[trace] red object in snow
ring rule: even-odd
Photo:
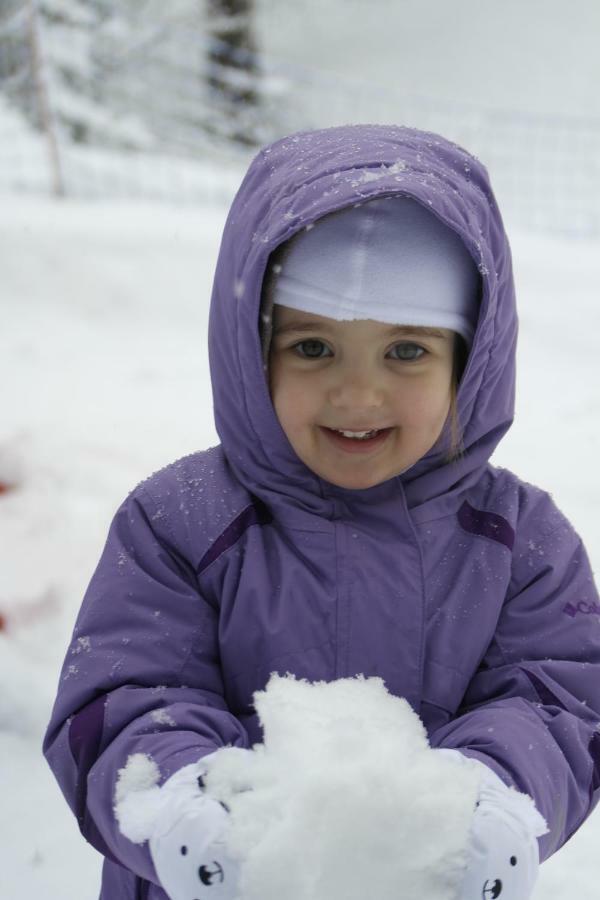
[[[0,481],[0,494],[8,492],[11,488],[12,486],[5,482]]]

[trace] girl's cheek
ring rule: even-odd
[[[307,414],[310,397],[309,393],[303,389],[301,385],[287,381],[282,381],[277,386],[274,393],[274,405],[277,413],[281,421],[285,422],[287,427],[292,427],[296,426],[303,421]]]
[[[450,385],[444,381],[427,384],[427,386],[421,385],[414,390],[405,392],[402,402],[405,423],[414,425],[425,424],[431,421],[435,422],[441,417],[445,417],[450,407]]]
[[[269,390],[272,401],[275,403],[289,393],[291,382],[285,367],[276,354],[271,356],[269,367]]]

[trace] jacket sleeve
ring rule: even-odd
[[[60,676],[56,700],[44,739],[43,752],[87,840],[104,855],[147,880],[158,882],[147,846],[132,843],[119,832],[113,809],[116,778],[131,754],[140,753],[150,756],[160,769],[161,783],[178,769],[225,745],[249,748],[248,733],[226,706],[218,650],[218,610],[200,594],[194,569],[164,533],[159,536],[160,515],[141,485],[128,496],[116,513],[109,530],[107,541],[82,603]]]
[[[455,748],[486,763],[509,785],[530,795],[547,822],[550,832],[539,839],[540,860],[546,859],[564,844],[587,818],[600,798],[600,607],[587,553],[578,535],[547,494],[540,493],[544,499],[527,512],[517,531],[513,554],[512,577],[494,636],[466,691],[456,717],[431,735],[431,745]]]

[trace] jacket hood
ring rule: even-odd
[[[496,445],[513,422],[517,320],[510,248],[485,166],[463,148],[437,134],[405,127],[382,125],[350,125],[293,134],[263,148],[253,160],[233,202],[224,229],[215,274],[209,317],[209,355],[216,429],[229,467],[250,493],[264,501],[282,520],[314,528],[314,515],[333,519],[343,503],[348,508],[366,510],[402,488],[410,513],[430,517],[453,510],[462,493],[479,480]],[[479,316],[473,342],[457,395],[458,416],[463,430],[464,457],[451,463],[445,462],[445,432],[431,450],[406,472],[371,488],[354,490],[338,487],[317,476],[296,455],[279,422],[270,397],[262,353],[259,324],[262,282],[270,253],[298,231],[331,212],[375,198],[394,194],[414,198],[460,236],[476,264],[482,281]]]

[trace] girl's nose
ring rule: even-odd
[[[333,408],[346,409],[353,411],[359,411],[363,409],[375,409],[382,406],[384,398],[384,391],[380,379],[373,373],[359,367],[353,370],[347,369],[329,392],[329,399]]]

